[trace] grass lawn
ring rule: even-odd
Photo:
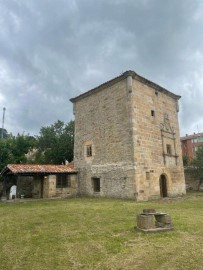
[[[21,269],[34,269],[38,270],[45,269],[106,269],[110,270],[117,269],[137,269],[141,270],[160,269],[189,269],[194,270],[203,269],[203,193],[189,195],[181,199],[147,202],[137,202],[126,200],[91,198],[75,198],[63,200],[52,200],[11,203],[0,203],[0,269],[4,270]],[[135,216],[145,208],[154,208],[160,211],[166,212],[172,216],[175,231],[150,234],[145,234],[135,230]]]

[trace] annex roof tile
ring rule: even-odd
[[[0,173],[3,174],[7,171],[7,172],[9,171],[14,174],[25,174],[27,173],[32,174],[55,173],[53,174],[64,173],[75,173],[74,166],[71,162],[69,165],[49,165],[27,164],[8,164],[5,169]]]

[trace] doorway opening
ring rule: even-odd
[[[16,192],[17,186],[16,185],[12,185],[10,189],[9,199],[15,199],[16,197]]]
[[[163,198],[168,196],[167,191],[167,180],[165,175],[163,173],[160,177],[159,181],[160,185],[160,194],[162,198],[163,196]]]

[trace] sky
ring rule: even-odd
[[[59,120],[67,122],[74,118],[72,111],[72,103],[68,100],[113,78],[128,70],[133,70],[140,75],[181,96],[179,118],[181,135],[190,134],[203,131],[203,0],[0,0],[0,122],[2,126],[3,108],[6,107],[4,127],[8,132],[26,134],[37,135],[42,126],[48,126]]]

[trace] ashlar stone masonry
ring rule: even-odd
[[[171,196],[181,195],[185,193],[185,184],[182,160],[179,134],[178,113],[178,101],[180,96],[174,94],[154,83],[140,76],[133,71],[127,71],[121,75],[75,98],[71,99],[74,105],[75,123],[75,137],[74,156],[75,168],[78,172],[78,185],[79,193],[87,195],[116,197],[127,198],[133,198],[137,200],[145,200]]]

